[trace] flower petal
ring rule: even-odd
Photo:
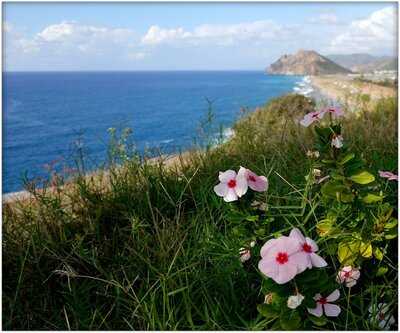
[[[258,269],[266,276],[274,279],[275,277],[278,273],[278,267],[277,267],[275,259],[271,259],[273,258],[269,259],[263,259],[259,261],[258,265]]]
[[[306,241],[303,235],[299,229],[297,228],[293,228],[290,233],[289,236],[289,237],[293,238],[297,240],[302,244],[306,242]]]
[[[353,279],[349,278],[349,280],[347,280],[345,284],[346,286],[346,287],[350,288],[354,286],[355,284],[356,286],[357,281]]]
[[[249,187],[253,190],[259,192],[263,192],[267,190],[268,186],[268,181],[266,177],[264,176],[255,176],[256,181],[248,181]]]
[[[314,252],[317,252],[319,248],[318,247],[318,246],[313,240],[308,237],[305,237],[305,242],[309,245],[311,246],[311,250]]]
[[[226,196],[229,189],[229,188],[226,183],[219,183],[218,185],[214,186],[214,192],[219,196],[224,197]]]
[[[238,176],[243,177],[247,179],[248,169],[244,168],[245,167],[240,166],[240,168],[237,174]]]
[[[287,263],[282,265],[277,264],[278,270],[278,274],[275,276],[274,281],[279,284],[283,284],[286,283],[291,280],[296,276],[297,272],[297,265]]]
[[[229,182],[229,180],[237,178],[236,177],[236,172],[233,170],[227,170],[227,171],[219,173],[219,178],[220,182],[224,182],[225,183]]]
[[[323,305],[325,312],[326,316],[331,317],[336,317],[340,314],[341,310],[339,306],[335,304],[332,304],[328,303]]]
[[[235,201],[238,200],[238,197],[234,189],[230,188],[229,188],[225,196],[224,197],[224,201],[229,202]]]
[[[316,253],[312,253],[309,255],[311,260],[312,266],[320,268],[320,267],[324,267],[328,265],[326,261],[321,257],[317,254]]]
[[[260,254],[262,258],[266,257],[267,256],[269,251],[275,246],[277,245],[277,239],[270,239],[263,245],[260,251]]]
[[[335,301],[340,298],[340,293],[338,289],[337,289],[333,291],[330,295],[326,297],[327,302],[331,302]]]
[[[242,176],[238,176],[237,178],[236,176],[236,184],[235,191],[238,197],[240,197],[244,195],[247,191],[248,187],[248,184],[246,178]]]
[[[308,268],[312,268],[312,265],[309,254],[303,251],[301,251],[291,255],[288,259],[295,263],[296,263],[298,271],[297,273],[299,274],[301,273]]]
[[[321,317],[323,313],[322,305],[319,303],[318,302],[316,308],[313,309],[307,308],[308,312],[313,315],[317,317]]]
[[[300,246],[300,242],[296,239],[290,237],[284,236],[282,236],[278,238],[277,250],[278,249],[279,251],[283,251],[287,253],[289,254],[287,255],[291,255],[299,251]]]

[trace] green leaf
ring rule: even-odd
[[[364,197],[362,198],[363,202],[367,204],[378,202],[383,200],[384,198],[384,196],[377,195],[370,193],[369,193]]]
[[[396,228],[392,228],[390,229],[386,232],[385,233],[385,239],[389,239],[387,240],[393,239],[397,237],[397,230]]]
[[[349,203],[353,201],[354,199],[354,194],[350,193],[341,193],[340,196],[340,201],[344,202],[345,203]]]
[[[359,251],[362,256],[366,258],[368,258],[372,257],[372,252],[373,254],[372,247],[371,243],[365,243],[361,242],[360,246],[360,250]]]
[[[259,217],[258,215],[249,215],[248,217],[247,215],[245,219],[250,222],[254,222],[258,221]]]
[[[395,227],[396,225],[397,227],[398,221],[398,220],[394,218],[391,218],[386,224],[385,222],[384,228],[387,229],[391,229]]]
[[[346,188],[344,185],[339,182],[335,181],[329,181],[322,186],[321,191],[323,195],[334,198],[337,198],[339,194],[343,192]]]
[[[376,247],[373,251],[375,258],[381,261],[383,258],[383,253],[380,248]]]
[[[260,314],[266,318],[270,319],[275,318],[279,316],[279,312],[274,309],[270,304],[259,304],[258,306],[257,304],[257,309]]]
[[[381,276],[387,273],[388,271],[388,267],[382,266],[377,270],[376,276]]]
[[[373,182],[375,179],[375,177],[370,173],[366,171],[363,171],[359,173],[348,178],[353,181],[353,182],[364,185]]]
[[[301,327],[301,318],[298,312],[294,310],[291,311],[285,312],[284,313],[280,315],[280,324],[283,330],[295,330]]]
[[[328,237],[326,236],[335,237],[340,231],[340,229],[334,226],[334,224],[335,222],[329,219],[326,219],[319,221],[316,226],[318,235],[322,237]]]
[[[318,326],[323,326],[327,324],[327,319],[323,316],[319,317],[313,316],[315,315],[311,315],[308,317],[313,323],[314,324]]]
[[[333,165],[335,162],[334,160],[329,160],[323,159],[321,162],[328,165],[331,164]]]
[[[337,162],[341,165],[343,165],[354,158],[355,156],[355,154],[353,153],[349,153],[351,154],[348,154],[345,156],[339,161]]]
[[[349,265],[353,263],[357,257],[360,249],[360,242],[358,241],[344,241],[338,244],[338,258],[340,262],[340,263]]]

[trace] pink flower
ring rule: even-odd
[[[355,286],[360,276],[360,272],[358,268],[353,268],[350,266],[344,266],[338,273],[337,278],[337,282],[341,283],[345,283],[346,287],[347,287],[349,288]]]
[[[324,312],[326,316],[331,317],[336,317],[340,314],[341,310],[339,306],[334,304],[329,303],[335,301],[340,297],[340,293],[338,289],[334,290],[329,296],[325,297],[321,296],[319,293],[314,296],[314,300],[315,300],[317,304],[316,308],[313,309],[307,308],[308,312],[313,315],[317,317],[321,317]]]
[[[320,112],[323,112],[323,115],[327,114],[331,114],[333,117],[337,118],[345,115],[342,109],[338,107],[329,107],[324,109]]]
[[[298,273],[303,272],[306,268],[319,267],[323,267],[327,266],[327,262],[321,257],[314,252],[318,252],[318,245],[314,241],[307,237],[304,237],[298,228],[293,228],[289,235],[289,237],[297,241],[298,245],[298,252],[292,256],[299,262],[299,268]],[[300,265],[302,262],[305,265]],[[297,257],[304,257],[300,259]]]
[[[394,180],[398,181],[398,175],[391,173],[393,172],[385,171],[379,171],[379,176],[383,178],[387,178],[389,180]]]
[[[232,170],[227,170],[227,171],[219,173],[219,177],[220,183],[214,187],[214,190],[217,195],[223,197],[225,202],[231,202],[236,200],[247,192],[248,186],[246,178],[242,176],[236,174],[236,172]]]
[[[323,112],[315,111],[316,112],[311,112],[305,115],[303,119],[300,122],[301,125],[305,127],[306,127],[310,126],[313,122],[317,121],[323,118],[324,114]]]
[[[262,258],[258,263],[258,267],[261,272],[268,277],[272,278],[277,284],[283,284],[293,279],[298,272],[298,267],[301,266],[307,265],[305,256],[293,256],[298,252],[299,246],[298,241],[290,237],[282,236],[277,239],[273,239],[266,242],[261,249],[260,253]]]
[[[263,192],[267,190],[268,186],[268,181],[266,177],[264,176],[259,176],[250,170],[243,167],[240,167],[239,171],[238,172],[238,176],[242,176],[246,179],[247,179],[248,186],[253,190],[259,192]]]
[[[334,147],[338,149],[342,147],[343,145],[343,139],[342,135],[337,135],[335,134],[332,139],[331,144]]]

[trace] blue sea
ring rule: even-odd
[[[261,71],[151,71],[145,72],[8,72],[3,74],[3,193],[18,191],[23,189],[22,176],[26,173],[29,179],[48,175],[45,165],[57,161],[67,161],[72,158],[74,143],[79,139],[91,161],[90,167],[94,168],[105,160],[109,135],[107,131],[110,127],[122,128],[129,127],[133,129],[133,137],[140,152],[146,147],[158,147],[163,151],[168,153],[185,149],[192,145],[200,120],[204,118],[208,108],[207,99],[211,100],[216,123],[229,128],[239,116],[241,107],[253,108],[265,104],[269,99],[293,91],[303,78],[294,76],[269,76]]]

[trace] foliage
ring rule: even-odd
[[[367,318],[369,304],[388,303],[392,312],[396,307],[397,280],[396,221],[397,184],[377,178],[377,170],[395,170],[397,163],[397,107],[395,99],[386,99],[379,102],[374,111],[361,110],[346,117],[339,126],[346,144],[342,152],[332,152],[325,139],[330,134],[322,128],[316,144],[313,130],[301,128],[298,121],[304,114],[313,110],[315,104],[301,96],[288,96],[272,101],[266,106],[240,119],[234,126],[235,136],[228,142],[205,151],[191,151],[176,158],[169,166],[162,156],[158,159],[137,158],[117,132],[111,144],[109,168],[84,177],[80,172],[67,183],[42,191],[32,188],[33,200],[3,204],[3,325],[4,329],[91,330],[232,330],[291,329],[302,327],[311,329],[360,330],[377,328]],[[269,239],[287,234],[295,226],[319,243],[320,253],[330,264],[328,268],[308,270],[296,276],[296,285],[306,297],[299,308],[292,310],[286,307],[287,296],[295,291],[295,285],[278,285],[264,278],[256,269],[261,245]],[[338,287],[335,277],[339,264],[339,243],[344,254],[362,267],[362,276],[350,293],[340,286],[342,314],[337,318],[320,318],[307,314],[306,308],[313,306],[313,292],[329,292]],[[269,193],[249,193],[238,202],[227,204],[211,192],[220,170],[238,169],[242,164],[269,179]],[[248,248],[251,241],[257,241],[251,250],[251,259],[242,264],[238,259],[240,247]],[[331,177],[328,181],[315,184],[314,168]],[[307,157],[306,151],[321,149],[321,156],[317,159]],[[271,304],[262,304],[268,293],[273,295]]]

